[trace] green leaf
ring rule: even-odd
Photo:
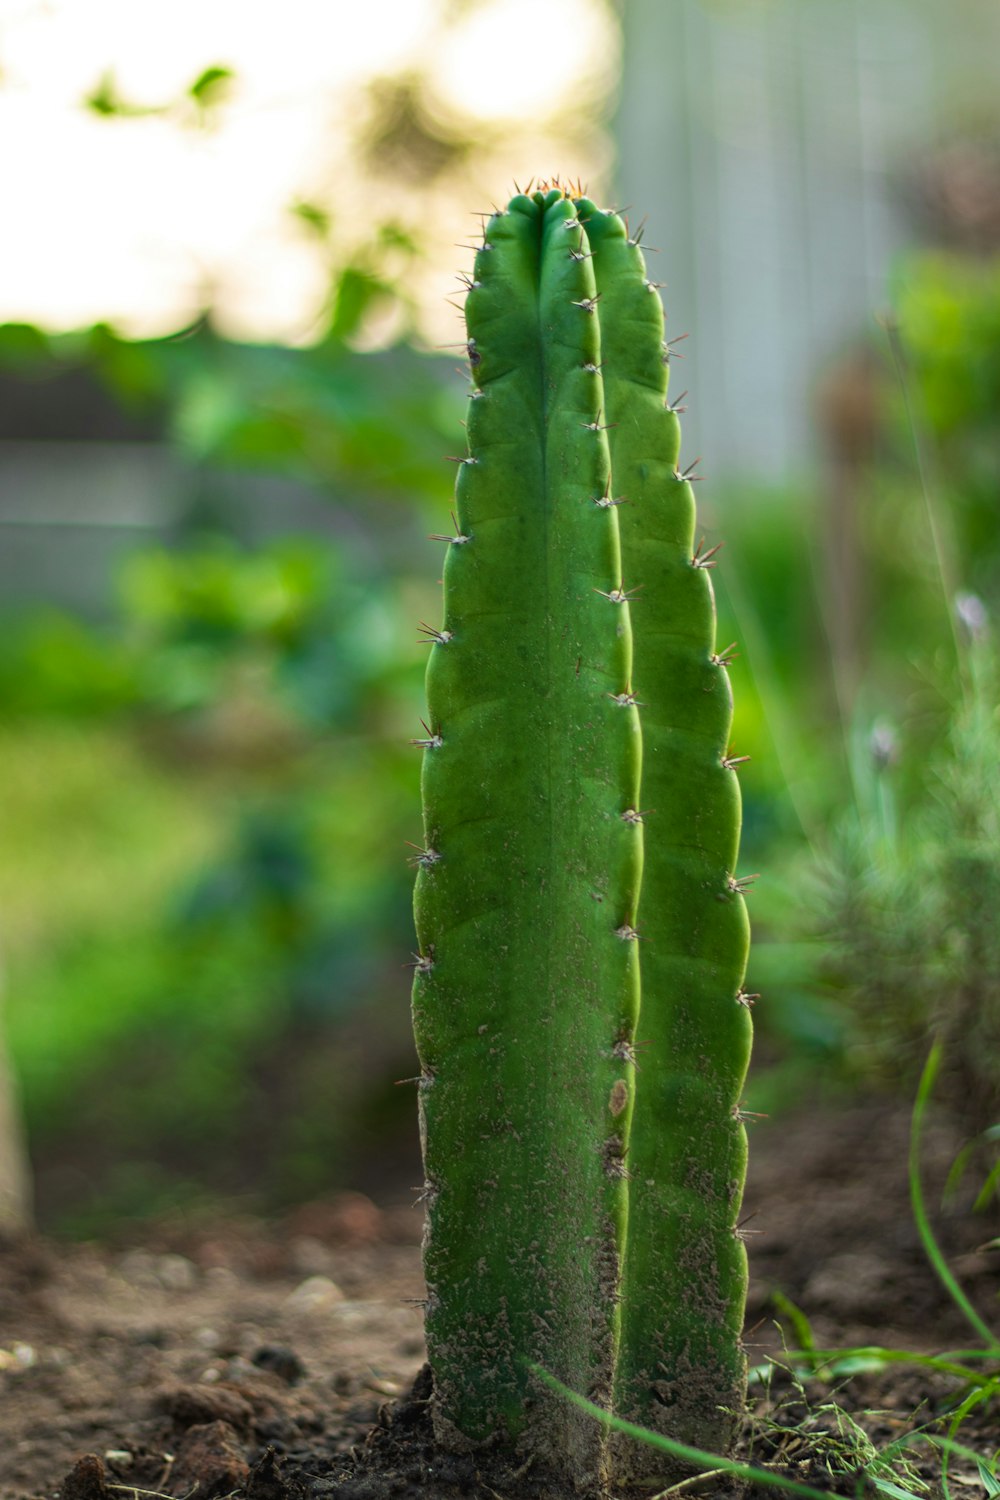
[[[233,70],[223,65],[211,65],[203,70],[188,89],[189,96],[205,108],[220,103],[229,91],[229,87],[236,77]]]
[[[771,1300],[779,1315],[786,1318],[790,1323],[802,1350],[811,1353],[816,1347],[815,1340],[808,1317],[792,1300],[779,1290],[774,1290],[771,1295]]]
[[[889,1480],[871,1475],[869,1480],[878,1490],[887,1495],[894,1497],[894,1500],[913,1500],[913,1497],[917,1492],[903,1487]]]
[[[1000,1482],[992,1471],[982,1459],[977,1459],[977,1465],[980,1478],[986,1490],[989,1500],[994,1500],[994,1497],[1000,1496]]]
[[[289,211],[319,236],[325,238],[329,233],[332,223],[331,216],[327,210],[316,203],[300,200],[291,205]]]
[[[91,94],[84,99],[84,106],[93,112],[106,117],[111,117],[126,114],[130,111],[119,93],[113,72],[109,70],[103,74]]]

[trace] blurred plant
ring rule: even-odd
[[[945,1041],[945,1088],[973,1131],[990,1125],[1000,1107],[1000,923],[1000,792],[996,773],[1000,760],[1000,667],[995,636],[986,624],[984,611],[976,596],[967,595],[959,602],[969,637],[966,690],[954,713],[945,751],[938,766],[923,871],[938,902],[938,921],[943,937],[945,1009],[939,1020]]]
[[[854,797],[817,866],[812,905],[814,932],[825,943],[818,967],[822,984],[848,1001],[866,1023],[857,1029],[855,1045],[868,1053],[867,1060],[896,1081],[912,1080],[931,1031],[940,1031],[945,1041],[944,1089],[972,1134],[989,1127],[1000,1105],[1000,928],[995,920],[1000,898],[1000,798],[995,775],[1000,756],[1000,666],[995,638],[978,597],[964,594],[957,605],[964,624],[963,676],[944,740],[901,808],[894,777],[899,752],[895,733],[879,722],[866,738],[856,735],[852,758]]]
[[[417,655],[402,649],[399,624],[390,603],[389,580],[372,570],[365,571],[314,539],[287,538],[254,550],[216,535],[181,550],[158,549],[134,554],[121,573],[121,614],[109,625],[90,624],[64,611],[47,609],[10,623],[0,650],[0,703],[13,715],[52,713],[96,717],[125,711],[171,717],[182,724],[204,723],[214,713],[219,736],[224,732],[226,716],[246,709],[239,733],[230,734],[231,753],[255,757],[270,730],[276,748],[306,731],[354,724],[377,708],[379,687],[394,682]],[[256,703],[258,724],[246,717]]]
[[[1000,1049],[994,976],[999,955],[993,915],[998,877],[995,769],[1000,756],[997,649],[988,618],[1000,603],[1000,534],[995,489],[1000,462],[994,415],[1000,396],[1000,279],[996,262],[921,254],[900,264],[894,314],[885,323],[891,362],[862,348],[822,383],[819,415],[828,453],[828,496],[819,515],[806,522],[805,572],[812,572],[827,640],[828,661],[803,651],[799,678],[789,681],[787,649],[767,596],[734,597],[735,631],[748,648],[764,711],[805,840],[784,860],[791,873],[761,893],[755,971],[762,988],[774,992],[784,1042],[798,1038],[800,1016],[812,1012],[835,1022],[828,1039],[853,1067],[876,1072],[895,1086],[913,1082],[931,1030],[945,1027],[946,1083],[971,1132],[990,1122],[999,1087],[986,1060]],[[786,704],[810,692],[816,731],[788,716]],[[803,888],[808,894],[805,926],[797,918]]]
[[[232,69],[220,64],[214,64],[203,68],[179,97],[159,105],[141,105],[130,101],[122,94],[113,70],[104,71],[95,87],[83,102],[89,111],[106,118],[145,118],[154,116],[167,117],[182,125],[204,127],[213,122],[215,113],[228,98],[236,80]]]
[[[388,323],[397,339],[412,331],[411,310],[399,283],[417,249],[398,226],[387,222],[344,260],[331,247],[328,301],[317,312],[316,342],[305,348],[231,343],[216,332],[209,313],[193,326],[162,338],[132,342],[102,323],[78,333],[52,335],[27,325],[0,325],[0,371],[21,381],[54,389],[75,374],[97,382],[126,413],[161,432],[196,488],[223,470],[251,470],[289,475],[336,499],[340,507],[363,518],[365,528],[388,540],[388,558],[396,555],[401,516],[387,502],[405,500],[409,521],[414,500],[440,504],[448,492],[442,461],[461,401],[450,358],[401,346],[361,353],[352,344],[364,340],[371,322]],[[325,237],[330,223],[323,209],[301,202],[290,209],[310,234]]]
[[[180,1183],[256,1188],[272,1200],[318,1189],[343,1176],[358,1133],[378,1128],[382,1080],[408,1070],[410,1051],[405,996],[386,980],[399,966],[392,947],[408,925],[409,886],[402,847],[412,813],[415,773],[398,728],[418,690],[419,644],[404,642],[385,575],[314,540],[285,539],[255,550],[216,536],[178,553],[160,549],[136,555],[125,568],[120,618],[103,627],[52,611],[7,632],[0,664],[0,701],[7,711],[7,777],[17,786],[17,745],[23,741],[34,775],[68,781],[45,738],[73,732],[81,754],[92,737],[112,735],[135,748],[130,758],[99,749],[103,772],[86,786],[86,810],[64,801],[48,854],[37,815],[8,830],[11,859],[28,836],[39,871],[23,912],[13,905],[11,1034],[35,1144],[43,1158],[54,1140],[86,1142],[90,1231],[112,1210],[140,1210],[143,1179],[151,1195],[145,1209],[172,1202]],[[109,860],[107,836],[124,819],[129,825],[132,902],[114,877],[97,878]],[[43,1210],[79,1192],[51,1190],[43,1173]],[[65,890],[75,878],[89,885],[82,905]],[[166,861],[170,872],[152,882],[144,867]],[[216,1143],[211,1164],[203,1159],[206,1132]],[[84,842],[87,870],[71,854]],[[37,911],[43,885],[49,914]],[[329,1108],[331,1086],[344,1107]]]

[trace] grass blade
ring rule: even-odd
[[[978,1471],[989,1500],[994,1500],[994,1497],[1000,1496],[1000,1482],[997,1478],[981,1459],[977,1459]]]
[[[912,1211],[926,1253],[939,1279],[954,1302],[978,1335],[992,1352],[1000,1352],[1000,1343],[969,1301],[947,1264],[933,1233],[926,1211],[920,1174],[919,1153],[925,1113],[941,1061],[942,1045],[939,1039],[934,1044],[922,1072],[912,1115],[909,1156],[909,1180]]]
[[[615,1416],[569,1389],[545,1370],[534,1365],[533,1370],[549,1387],[608,1427],[649,1445],[660,1449],[700,1470],[726,1474],[802,1497],[806,1500],[837,1500],[837,1491],[817,1489],[756,1466],[733,1460],[679,1443]],[[908,1500],[912,1500],[910,1493],[899,1491]]]

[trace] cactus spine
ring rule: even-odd
[[[488,222],[465,304],[472,375],[467,450],[457,473],[457,529],[446,545],[443,625],[430,634],[423,786],[426,846],[418,858],[414,1011],[427,1210],[427,1331],[438,1438],[452,1448],[500,1439],[578,1489],[598,1491],[607,1473],[602,1433],[536,1381],[533,1363],[602,1404],[688,1441],[726,1434],[715,1407],[740,1400],[745,1259],[734,1232],[746,1147],[736,1111],[748,1055],[748,1015],[738,1001],[746,952],[746,914],[733,878],[740,802],[726,747],[731,707],[724,663],[714,654],[714,612],[706,568],[694,564],[691,487],[676,476],[677,417],[666,408],[661,308],[621,219],[555,187],[517,196]],[[639,882],[643,910],[642,1072],[633,1064],[639,1009]],[[642,803],[657,807],[643,874],[640,756],[645,755]],[[620,1477],[644,1477],[642,1461],[623,1449]]]

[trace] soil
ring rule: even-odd
[[[5,1500],[146,1500],[142,1492],[200,1500],[379,1500],[392,1496],[520,1499],[545,1493],[531,1475],[484,1480],[473,1461],[436,1455],[430,1440],[421,1320],[420,1209],[349,1193],[298,1208],[279,1224],[247,1219],[157,1224],[137,1243],[65,1244],[35,1239],[0,1251],[0,1495]],[[913,1224],[906,1181],[908,1117],[898,1106],[879,1104],[830,1113],[814,1110],[755,1126],[746,1209],[752,1272],[747,1338],[752,1365],[782,1349],[775,1290],[803,1309],[819,1347],[869,1345],[929,1352],[975,1346],[975,1338],[931,1271]],[[903,1365],[829,1385],[779,1372],[767,1388],[755,1384],[742,1454],[836,1494],[856,1493],[837,1439],[836,1401],[881,1443],[945,1412],[958,1387],[952,1378]],[[1000,1252],[987,1244],[1000,1233],[996,1208],[973,1215],[967,1189],[940,1208],[940,1190],[961,1141],[940,1120],[927,1135],[924,1173],[938,1234],[956,1274],[984,1318],[996,1324]],[[983,1404],[963,1428],[962,1440],[989,1455],[1000,1441],[1000,1408]],[[973,1469],[958,1462],[952,1477],[970,1497],[985,1493]],[[720,1481],[708,1479],[686,1493],[720,1495]],[[933,1454],[917,1465],[934,1490]]]

